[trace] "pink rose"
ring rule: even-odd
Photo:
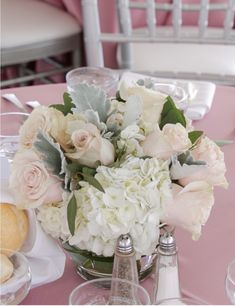
[[[162,131],[158,128],[148,135],[142,145],[143,146],[144,154],[148,155],[148,156],[160,158],[165,160],[171,157],[173,154],[178,153],[188,150],[192,144],[188,137],[188,133],[186,129],[179,123],[176,124],[167,124],[163,127]]]
[[[66,156],[72,159],[76,160],[81,164],[91,167],[94,167],[97,161],[100,161],[102,165],[108,165],[114,161],[114,148],[110,141],[106,139],[101,137],[100,132],[96,126],[90,123],[84,123],[83,127],[77,130],[73,131],[71,138],[73,144],[75,148],[75,153],[66,153]]]
[[[200,237],[201,233],[201,228],[206,222],[209,217],[211,209],[214,203],[213,188],[207,183],[203,181],[196,182],[192,182],[183,188],[176,184],[172,184],[172,199],[166,202],[163,207],[163,216],[161,220],[171,225],[181,227],[192,233],[192,238],[196,240]]]
[[[14,195],[16,204],[18,207],[25,208],[33,208],[38,207],[43,204],[51,202],[58,202],[62,200],[62,192],[61,181],[55,176],[49,174],[43,163],[35,152],[30,149],[18,151],[13,161],[11,174],[10,179],[10,187]]]
[[[224,154],[216,144],[215,142],[211,140],[207,137],[202,137],[200,141],[191,152],[191,153],[195,160],[206,161],[207,167],[196,172],[190,176],[179,180],[179,182],[182,186],[186,186],[190,182],[202,180],[206,181],[213,186],[218,185],[222,186],[226,188],[228,185],[227,181],[225,177],[226,168],[224,160]]]

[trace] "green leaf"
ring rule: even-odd
[[[160,129],[162,129],[164,125],[169,123],[174,124],[179,123],[186,127],[186,121],[184,116],[183,111],[179,110],[175,105],[173,99],[169,96],[166,97],[166,101],[164,104],[163,109],[161,115],[160,122],[159,127],[160,125]]]
[[[76,163],[69,163],[71,164],[67,164],[66,168],[68,169],[71,174],[76,174],[78,172],[82,171],[82,166]]]
[[[62,168],[62,163],[65,163],[65,160],[64,155],[58,143],[55,143],[51,137],[40,130],[39,131],[36,140],[33,145],[40,155],[41,155],[42,159],[45,163],[47,168],[54,174],[60,177],[62,173],[64,173],[63,169]]]
[[[83,176],[83,179],[89,183],[91,185],[99,190],[99,191],[104,192],[105,192],[102,186],[97,179],[96,179],[91,175],[87,173],[79,172],[79,174]]]
[[[88,167],[82,167],[82,173],[85,174],[92,175],[93,177],[96,173],[96,169]],[[98,165],[97,166],[98,168]]]
[[[73,246],[72,246],[68,243],[63,243],[63,248],[67,251],[72,253],[81,255],[87,258],[87,259],[94,260],[102,262],[113,262],[114,258],[113,256],[111,257],[99,256],[92,252],[86,250],[82,250],[77,247]]]
[[[117,91],[116,94],[116,100],[118,100],[120,102],[126,102],[126,100],[122,99],[120,95],[120,91]]]
[[[67,220],[69,228],[71,235],[74,235],[75,229],[75,222],[77,210],[77,205],[75,196],[73,195],[70,200],[67,207]]]
[[[203,134],[203,131],[191,131],[193,132],[189,132],[188,135],[189,138],[193,145]]]
[[[65,116],[70,113],[72,113],[72,108],[75,108],[75,106],[72,102],[72,100],[70,96],[66,91],[63,95],[64,105],[62,104],[53,104],[48,107],[51,107],[57,109],[57,110],[62,112]]]

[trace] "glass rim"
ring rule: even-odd
[[[25,267],[30,273],[31,275],[31,270],[28,259],[26,257],[22,252],[6,248],[0,248],[0,252],[3,256],[4,255],[10,260],[12,256],[16,256],[22,260]],[[20,274],[17,275],[18,278],[20,278],[25,275],[23,272],[26,272],[22,270]],[[3,251],[7,251],[7,254],[2,252]],[[0,285],[3,286],[4,284],[4,283]]]
[[[142,286],[139,284],[135,284],[135,283],[125,279],[115,278],[110,277],[106,277],[104,278],[99,278],[91,280],[86,281],[80,284],[73,289],[69,295],[69,305],[73,305],[72,302],[73,295],[75,294],[77,290],[91,284],[91,285],[98,282],[109,281],[111,282],[112,280],[116,281],[117,280],[120,282],[126,283],[132,285],[137,288],[141,288],[139,289],[143,292],[146,297],[148,301],[147,305],[150,305],[151,299],[150,301],[150,296],[146,289]],[[106,289],[104,288],[103,288],[104,290]]]
[[[113,78],[109,80],[110,83],[115,80],[118,81],[119,77],[119,73],[114,70],[110,68],[95,66],[81,66],[83,67],[78,67],[67,72],[65,76],[66,82],[67,84],[69,81],[69,79],[72,74],[77,71],[83,71],[87,70],[94,73],[100,71],[107,72],[105,73]],[[92,73],[91,74],[92,76]]]
[[[21,112],[2,112],[1,111],[0,116],[11,115],[22,115],[29,116],[30,114],[31,113]]]
[[[235,280],[234,276],[233,279],[231,273],[231,268],[233,267],[235,271],[235,259],[234,259],[230,262],[229,263],[227,267],[227,279],[228,277],[229,281],[233,283],[234,286],[235,284]]]
[[[187,297],[172,297],[174,298],[169,298],[158,300],[153,304],[156,305],[162,305],[160,304],[164,305],[165,302],[172,302],[172,304],[165,304],[168,305],[177,305],[177,304],[173,302],[181,301],[184,302],[188,302],[190,303],[184,305],[188,305],[207,305],[204,301],[203,304],[201,303],[203,302],[193,299],[195,298]]]
[[[0,118],[6,116],[11,115],[24,116],[29,117],[30,113],[18,112],[2,112],[4,113],[0,113]],[[15,139],[19,138],[19,134],[15,135],[8,135],[0,134],[0,139],[3,138]],[[1,122],[0,122],[1,124],[3,123]]]

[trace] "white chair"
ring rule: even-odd
[[[18,66],[20,73],[20,77],[0,82],[2,87],[34,80],[39,79],[47,83],[50,82],[47,77],[60,73],[64,73],[73,68],[79,66],[80,62],[81,38],[81,29],[75,18],[66,12],[50,4],[35,0],[1,0],[1,31],[2,35],[1,40],[1,65],[3,68],[14,65]],[[45,60],[53,68],[48,71],[42,71],[38,73],[29,69],[27,63],[40,59]],[[62,65],[52,57],[69,52],[72,54],[72,63],[67,68]]]
[[[120,31],[119,33],[101,33],[98,7],[97,0],[82,0],[84,27],[84,36],[87,64],[91,66],[103,66],[104,64],[102,44],[108,42],[117,42],[119,45],[118,55],[119,63],[119,68],[148,73],[159,77],[191,79],[209,80],[229,84],[235,84],[235,35],[234,22],[235,0],[228,0],[224,3],[216,4],[209,3],[209,0],[201,0],[199,4],[183,4],[181,0],[172,0],[172,3],[158,3],[153,0],[140,1],[120,0],[116,0],[117,13]],[[135,8],[146,10],[146,19],[147,28],[133,29],[130,11]],[[208,16],[210,11],[217,11],[221,9],[224,13],[224,27],[220,28],[216,28],[208,27]],[[182,14],[184,11],[189,12],[198,12],[199,16],[198,21],[198,26],[182,26]],[[172,12],[172,26],[157,26],[156,11]]]

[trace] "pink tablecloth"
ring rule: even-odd
[[[227,178],[230,184],[228,190],[216,188],[215,193],[215,204],[208,222],[204,228],[201,238],[196,242],[192,241],[190,235],[182,231],[178,230],[176,234],[177,243],[179,248],[179,260],[181,285],[183,293],[189,296],[194,297],[210,304],[228,304],[224,289],[224,280],[227,263],[235,257],[235,181],[235,143],[224,147],[225,158],[227,166]],[[235,88],[217,86],[212,109],[202,120],[195,123],[196,127],[203,130],[213,139],[233,139],[235,142]],[[68,257],[64,275],[62,278],[54,282],[31,290],[23,304],[67,304],[70,291],[83,281],[76,273],[72,262]],[[45,105],[62,102],[62,94],[65,89],[65,84],[57,84],[53,85],[45,85],[12,89],[1,92],[14,92],[24,102],[28,100],[38,100]],[[1,100],[1,111],[12,111],[16,108]],[[152,277],[142,283],[145,288],[151,293],[153,282]]]

